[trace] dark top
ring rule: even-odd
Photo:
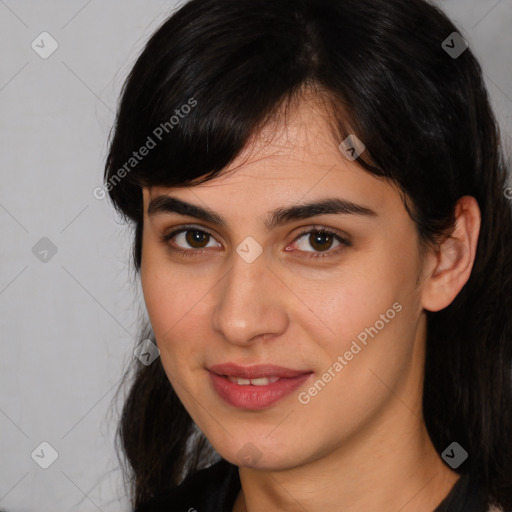
[[[221,458],[220,461],[193,474],[178,486],[156,497],[134,510],[133,512],[232,512],[232,508],[241,487],[238,471],[238,467]],[[488,508],[480,492],[476,480],[468,475],[462,475],[442,503],[432,512],[487,512]]]

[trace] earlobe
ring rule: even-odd
[[[452,302],[469,279],[472,270],[475,257],[481,221],[480,209],[475,198],[471,196],[463,196],[458,200],[455,213],[456,217],[456,223],[453,232],[440,245],[437,252],[427,259],[431,269],[422,289],[422,303],[424,308],[430,311],[438,311],[445,308]]]

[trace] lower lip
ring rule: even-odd
[[[308,380],[312,373],[304,374],[291,378],[282,378],[276,382],[261,386],[247,385],[240,385],[232,382],[226,377],[209,372],[215,389],[221,398],[233,406],[239,408],[254,410],[262,409],[270,406],[291,393]]]

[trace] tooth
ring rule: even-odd
[[[230,381],[239,385],[250,385],[250,380],[248,379],[232,377],[228,377]]]
[[[254,379],[237,378],[237,377],[228,376],[228,379],[232,382],[239,385],[248,385],[261,386],[276,382],[279,380],[279,377],[275,376],[258,378]]]
[[[266,377],[254,379],[251,379],[250,381],[252,385],[268,385],[269,383],[273,383],[278,381],[280,377],[274,376],[270,376],[272,377]]]
[[[261,378],[251,379],[250,382],[251,384],[256,386],[267,385],[269,384],[269,378],[265,377],[263,377]]]

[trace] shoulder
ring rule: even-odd
[[[161,494],[133,510],[133,512],[219,512],[225,510],[231,510],[232,506],[240,488],[240,483],[238,475],[238,467],[221,458],[220,461],[206,468],[200,470],[186,478],[180,485]]]

